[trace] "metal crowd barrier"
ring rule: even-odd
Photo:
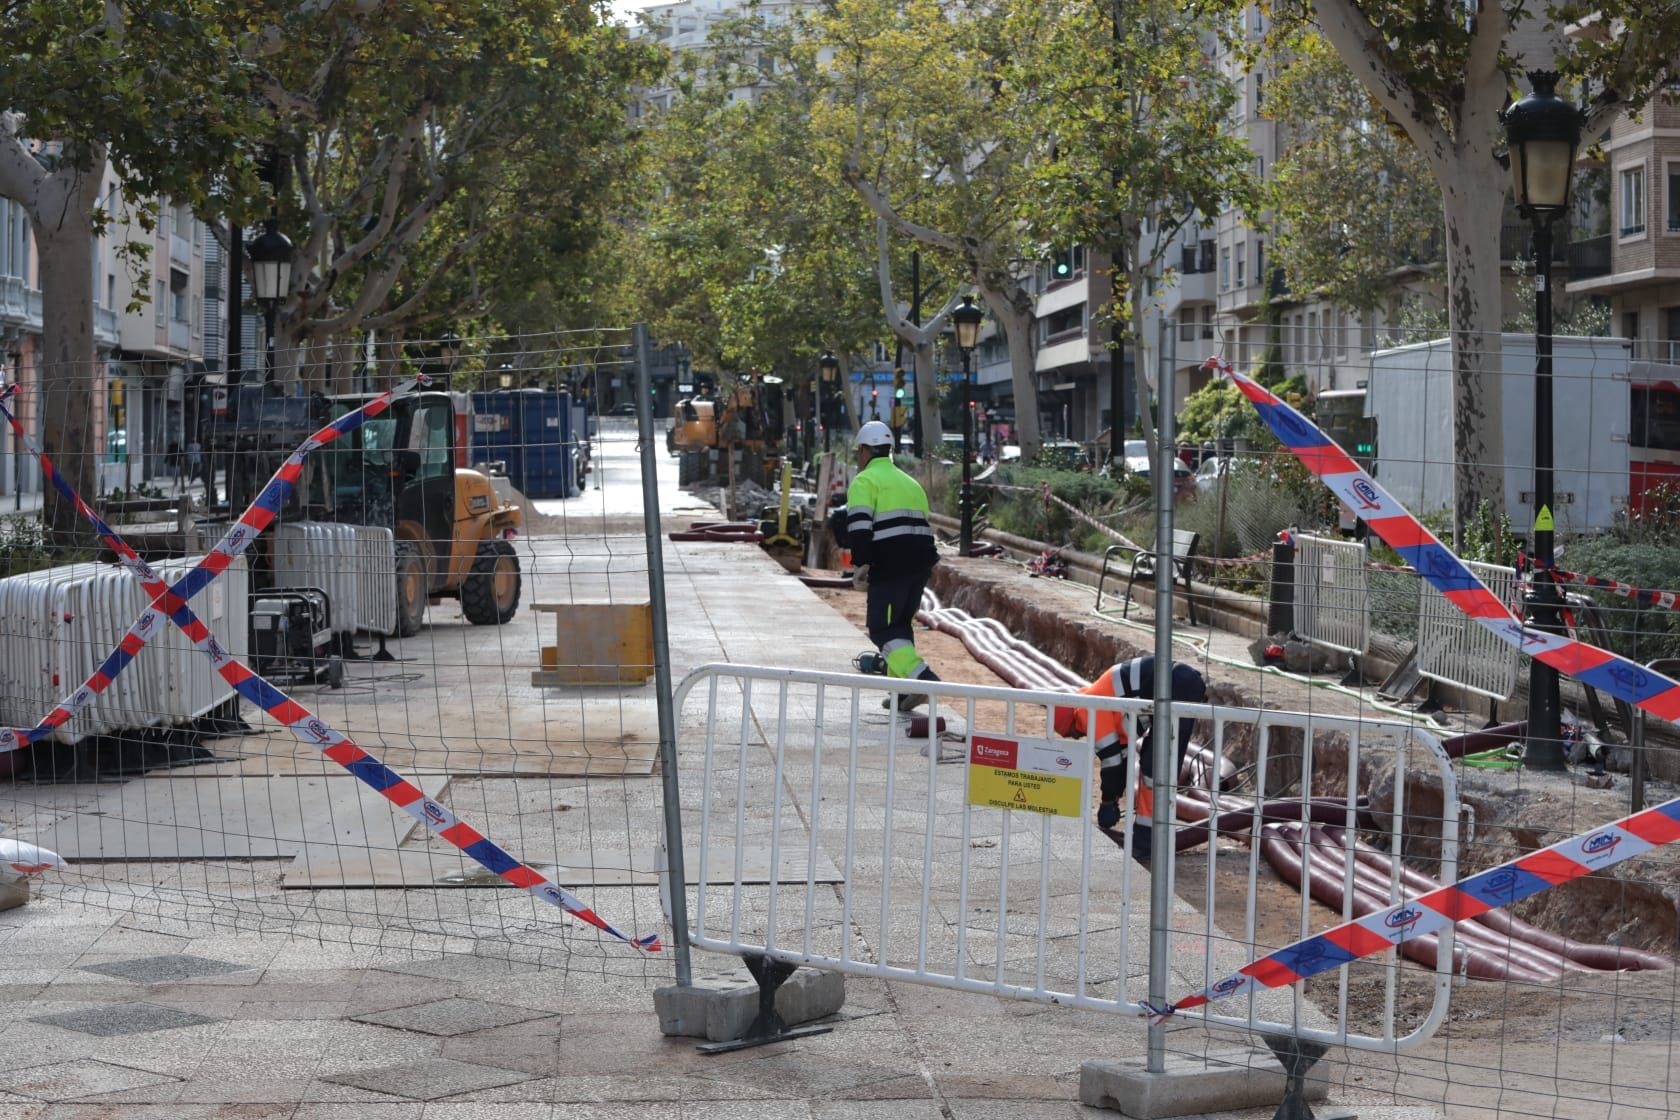
[[[1369,647],[1370,624],[1368,559],[1365,546],[1357,542],[1298,533],[1294,534],[1294,624],[1296,632],[1309,642],[1356,655],[1363,655]]]
[[[949,743],[916,739],[878,703],[908,685],[879,677],[718,664],[695,669],[674,692],[686,773],[700,775],[699,789],[683,790],[686,882],[671,889],[686,901],[691,945],[722,953],[765,956],[796,965],[1134,1016],[1143,1014],[1150,935],[1147,874],[1096,829],[1092,744],[1045,737],[1046,707],[1067,704],[1122,713],[1132,745],[1128,772],[1137,773],[1135,722],[1150,713],[1150,702],[948,683],[924,684],[932,726],[944,719]],[[1348,832],[1380,830],[1392,851],[1409,850],[1423,837],[1439,847],[1439,877],[1456,881],[1459,804],[1454,773],[1437,740],[1412,726],[1387,721],[1185,704],[1174,715],[1198,719],[1205,773],[1234,772],[1237,785],[1209,795],[1213,814],[1242,809],[1258,829],[1258,804],[1278,797],[1313,798],[1338,798]],[[1183,995],[1212,983],[1275,947],[1257,936],[1260,845],[1246,851],[1200,847],[1179,855],[1156,851],[1151,873],[1175,876],[1178,898],[1167,949]],[[1447,941],[1438,959],[1430,1005],[1411,1032],[1400,1034],[1399,973],[1393,951],[1359,967],[1381,971],[1381,1012],[1349,1018],[1347,965],[1336,974],[1338,998],[1307,1003],[1298,989],[1264,991],[1183,1014],[1184,1019],[1390,1053],[1418,1045],[1446,1018],[1454,953]],[[1339,914],[1303,899],[1290,907],[1286,943],[1351,918],[1351,888]],[[1406,779],[1423,775],[1444,800],[1439,820],[1406,813]],[[1232,864],[1247,883],[1243,903],[1233,909],[1227,900]],[[1128,788],[1121,828],[1133,817],[1135,796]]]
[[[1417,648],[1418,671],[1424,677],[1460,687],[1495,700],[1506,700],[1515,692],[1521,660],[1520,651],[1475,622],[1428,582],[1421,580]],[[1463,562],[1505,604],[1522,615],[1521,592],[1515,568],[1474,561]]]

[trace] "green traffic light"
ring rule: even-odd
[[[902,386],[895,389],[895,398],[900,400],[904,399],[906,395],[905,390]]]

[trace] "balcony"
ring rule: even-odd
[[[113,309],[102,307],[94,307],[94,336],[96,347],[103,348],[116,348],[120,343],[120,322],[117,312]]]
[[[1531,225],[1524,223],[1503,224],[1500,232],[1501,260],[1533,259],[1532,243],[1533,231]],[[1553,226],[1552,263],[1569,264],[1569,249],[1572,244],[1570,227],[1562,222]]]
[[[180,265],[184,270],[190,267],[192,256],[190,241],[185,237],[175,234],[171,234],[169,240],[169,250],[171,263]]]
[[[1647,362],[1675,366],[1680,366],[1680,340],[1670,339],[1638,339],[1631,342],[1630,359],[1637,362]]]
[[[1612,239],[1609,233],[1597,236],[1570,241],[1565,247],[1567,251],[1567,261],[1571,282],[1608,275],[1611,271],[1611,257]]]
[[[21,277],[0,277],[0,323],[35,332],[42,330],[42,303],[40,290],[29,288]]]
[[[190,351],[190,327],[186,321],[171,319],[168,324],[167,342],[170,349],[184,354]]]

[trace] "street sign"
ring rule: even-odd
[[[1071,744],[1058,744],[1045,739],[999,736],[976,733],[971,736],[968,773],[968,803],[974,806],[1079,818],[1085,812],[1085,767],[1078,761],[1084,752]]]

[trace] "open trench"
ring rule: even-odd
[[[1666,859],[1657,869],[1639,860],[1553,888],[1515,906],[1458,925],[1452,969],[1463,979],[1504,981],[1500,984],[1458,985],[1452,1018],[1470,1020],[1528,1012],[1543,1020],[1557,1016],[1571,986],[1602,976],[1671,969],[1680,933],[1680,861]],[[1349,772],[1348,743],[1340,732],[1323,732],[1312,743],[1311,791],[1325,800],[1315,822],[1303,827],[1300,800],[1267,804],[1271,819],[1252,837],[1253,808],[1224,813],[1216,828],[1222,848],[1243,849],[1242,857],[1216,861],[1220,911],[1240,914],[1249,894],[1246,847],[1258,839],[1264,858],[1258,887],[1256,941],[1276,946],[1298,937],[1303,876],[1319,904],[1312,928],[1332,926],[1341,911],[1351,861],[1354,916],[1388,905],[1392,877],[1406,896],[1433,890],[1439,869],[1443,795],[1438,774],[1422,770],[1405,773],[1399,868],[1394,870],[1386,829],[1358,829],[1351,841],[1342,833]],[[967,579],[960,564],[940,564],[923,622],[960,639],[970,656],[1018,688],[1074,689],[1118,661],[1150,652],[1147,634],[1116,628],[1096,616],[1072,614],[998,581]],[[1515,795],[1495,776],[1461,768],[1460,878],[1556,841],[1557,803],[1553,794]],[[1180,894],[1194,904],[1205,889],[1208,793],[1191,785],[1179,797]],[[1299,790],[1305,754],[1301,733],[1277,728],[1270,737],[1266,790]],[[1420,968],[1401,970],[1400,1015],[1422,1017],[1431,996],[1426,969],[1435,967],[1435,940],[1419,938],[1407,953]],[[1392,770],[1362,766],[1358,782],[1367,826],[1390,818],[1397,784]],[[1209,674],[1209,702],[1238,707],[1263,706],[1240,669]],[[1240,725],[1226,728],[1225,755],[1239,770],[1253,762],[1254,730]],[[1519,727],[1445,742],[1454,757],[1520,738]],[[1350,1004],[1381,1001],[1379,969],[1370,968],[1351,985]],[[1335,1001],[1337,980],[1334,973],[1307,983],[1308,996]],[[1511,999],[1512,982],[1561,992],[1556,999]],[[1247,804],[1232,790],[1221,797],[1221,808]],[[1598,816],[1605,821],[1625,813],[1625,808]],[[1207,741],[1209,728],[1200,727],[1196,739]]]

